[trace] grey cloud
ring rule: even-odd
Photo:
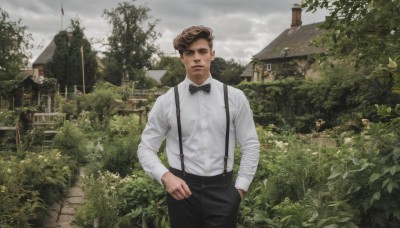
[[[171,42],[174,37],[186,27],[201,24],[214,28],[217,56],[228,59],[234,59],[244,63],[250,61],[251,57],[263,48],[284,30],[290,26],[291,20],[291,8],[295,0],[281,0],[277,1],[267,0],[204,0],[200,1],[190,0],[135,0],[134,4],[148,6],[153,20],[159,19],[156,29],[162,35],[157,42],[163,52],[167,54],[174,53]],[[0,7],[8,12],[13,20],[22,19],[21,24],[28,26],[28,32],[33,34],[35,47],[43,43],[48,43],[61,28],[61,0],[0,0]],[[106,40],[107,35],[111,32],[111,27],[102,16],[104,9],[116,8],[121,0],[63,0],[63,8],[65,14],[62,21],[65,29],[70,23],[70,19],[79,18],[88,38],[94,41]],[[327,12],[318,12],[314,14],[303,11],[303,24],[307,24],[322,21]],[[40,49],[32,50],[34,58],[40,53]],[[102,45],[94,45],[98,47]]]

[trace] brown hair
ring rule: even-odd
[[[201,26],[192,26],[183,30],[182,33],[175,37],[173,41],[173,45],[176,50],[181,54],[182,54],[185,49],[191,44],[197,40],[201,38],[203,38],[207,40],[211,50],[213,46],[213,40],[214,38],[212,34],[212,30],[211,28],[200,25]]]

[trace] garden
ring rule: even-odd
[[[241,202],[237,227],[400,227],[400,185],[400,159],[400,99],[397,93],[392,92],[395,84],[387,81],[398,80],[399,75],[397,65],[392,65],[376,71],[369,77],[342,67],[342,75],[338,68],[325,72],[326,77],[318,81],[308,81],[288,78],[267,83],[242,83],[236,86],[244,91],[253,110],[261,146],[259,167],[246,198]],[[122,110],[132,109],[126,89],[106,83],[98,83],[95,90],[89,94],[67,98],[57,95],[57,111],[66,115],[66,120],[56,123],[58,131],[50,145],[43,144],[45,137],[43,129],[33,128],[20,122],[19,116],[25,112],[33,112],[34,108],[1,112],[1,126],[12,126],[21,123],[18,150],[13,132],[1,132],[0,185],[0,227],[39,227],[52,203],[64,197],[69,187],[74,183],[79,167],[86,167],[82,187],[85,193],[85,201],[76,211],[73,224],[78,227],[92,227],[95,220],[103,227],[169,227],[165,198],[166,192],[157,182],[144,173],[137,159],[136,152],[145,123],[137,113],[120,115]],[[136,109],[149,111],[156,98],[150,93],[145,101],[135,105]],[[161,160],[166,163],[165,146],[160,149]],[[240,156],[240,149],[236,148],[236,157]],[[235,174],[239,164],[236,158]]]

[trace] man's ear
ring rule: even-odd
[[[212,50],[211,53],[211,60],[212,62],[215,58],[215,50]]]

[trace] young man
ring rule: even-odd
[[[226,86],[211,77],[210,66],[215,56],[213,48],[213,37],[211,29],[203,26],[193,26],[186,29],[173,40],[174,48],[179,51],[181,60],[185,67],[186,77],[184,81],[158,98],[149,114],[148,122],[142,136],[138,151],[139,160],[145,171],[163,185],[168,193],[167,201],[170,220],[172,228],[206,228],[210,227],[227,228],[236,227],[236,218],[240,202],[248,189],[257,168],[259,156],[259,143],[251,111],[247,100],[243,92],[230,86]],[[235,183],[231,180],[234,161],[234,149],[237,142],[240,146],[241,152],[240,166]],[[166,140],[166,149],[169,166],[168,170],[158,158],[157,153],[165,136]]]

